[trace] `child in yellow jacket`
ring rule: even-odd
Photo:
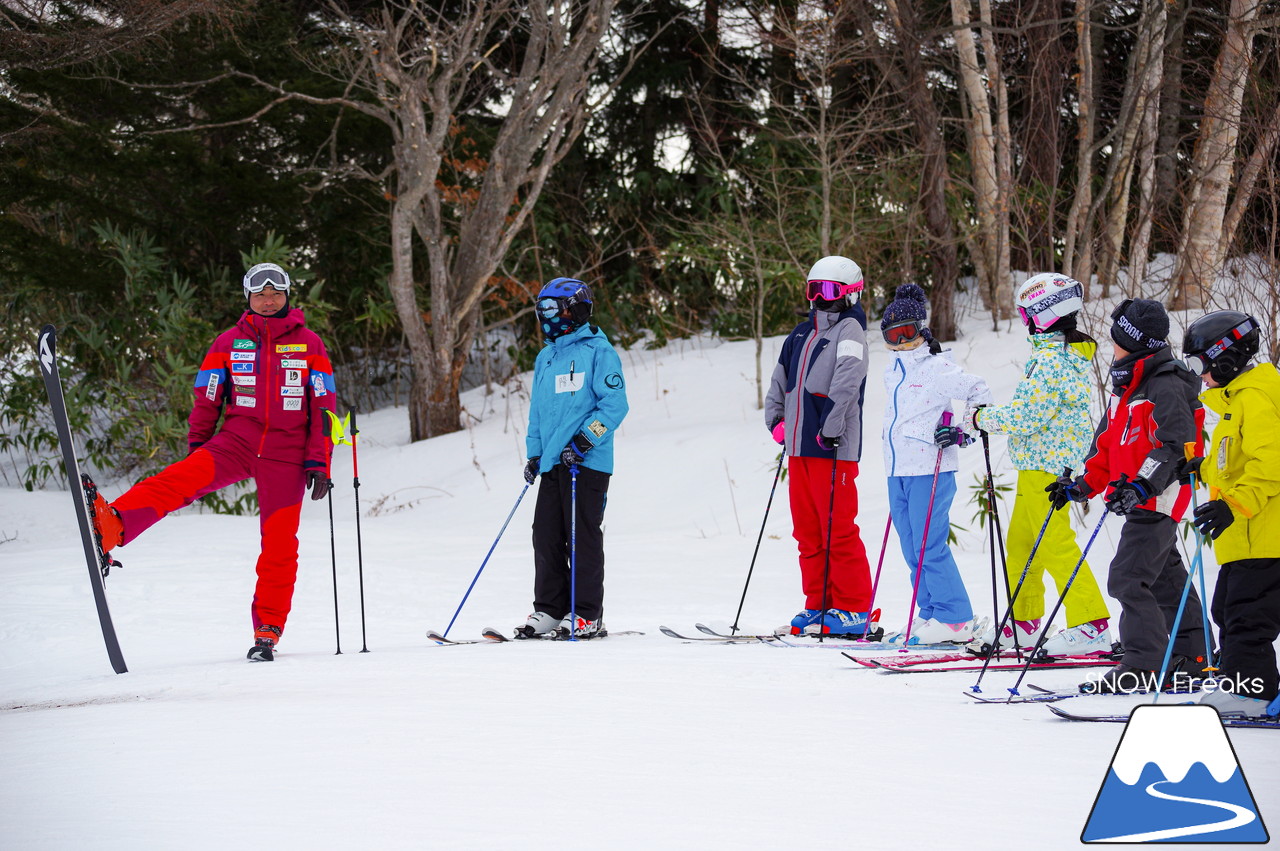
[[[1221,632],[1218,689],[1208,689],[1200,702],[1214,705],[1222,715],[1262,716],[1280,691],[1280,677],[1274,644],[1280,632],[1280,374],[1272,364],[1251,365],[1250,360],[1261,344],[1258,320],[1238,311],[1217,311],[1194,321],[1187,329],[1183,347],[1185,363],[1205,381],[1200,401],[1220,415],[1204,457],[1191,458],[1183,467],[1184,480],[1196,475],[1209,487],[1209,499],[1194,511],[1194,522],[1202,535],[1211,537],[1220,568],[1210,611]]]

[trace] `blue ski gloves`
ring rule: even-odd
[[[536,479],[539,473],[540,460],[540,456],[536,456],[528,459],[523,472],[524,478],[527,484],[532,485]]]
[[[958,426],[950,425],[940,425],[935,429],[934,442],[940,449],[951,446],[966,447],[974,440]]]
[[[560,455],[560,461],[567,467],[572,467],[582,462],[585,455],[593,446],[592,442],[584,435],[578,432],[562,451]]]
[[[1088,501],[1090,490],[1084,480],[1084,476],[1079,476],[1074,479],[1067,475],[1063,475],[1045,488],[1054,510],[1061,510],[1069,501],[1084,503]]]
[[[1126,515],[1130,513],[1143,503],[1149,500],[1154,493],[1154,489],[1148,480],[1140,476],[1128,481],[1123,474],[1120,479],[1111,483],[1113,490],[1106,500],[1105,506],[1107,510],[1118,515]]]
[[[827,436],[820,433],[815,440],[821,449],[828,451],[835,451],[842,443],[842,436]]]
[[[1199,478],[1199,473],[1200,467],[1204,459],[1202,456],[1195,456],[1178,462],[1176,473],[1179,483],[1185,485],[1190,485],[1192,476]]]
[[[332,484],[330,480],[324,473],[323,469],[311,469],[306,472],[306,487],[311,490],[311,500],[318,500],[323,499],[328,493]]]
[[[1227,527],[1234,522],[1234,515],[1230,507],[1224,500],[1214,499],[1201,505],[1195,510],[1193,522],[1201,535],[1217,539]]]

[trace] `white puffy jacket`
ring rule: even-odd
[[[886,474],[890,476],[932,475],[938,460],[938,448],[934,443],[934,433],[945,411],[952,410],[953,400],[961,400],[966,408],[952,419],[956,426],[968,421],[970,408],[991,403],[991,393],[984,379],[964,372],[953,360],[949,350],[934,356],[924,344],[912,350],[891,352],[892,358],[885,371],[885,384],[888,398],[882,432]],[[958,448],[953,446],[942,450],[941,472],[958,470]]]

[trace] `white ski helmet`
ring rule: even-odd
[[[806,279],[807,282],[830,282],[839,285],[836,298],[847,295],[852,296],[852,301],[857,301],[864,286],[864,278],[861,268],[851,259],[837,255],[822,257],[810,269]],[[809,287],[806,294],[810,301],[816,297]],[[821,296],[831,300],[829,292]]]
[[[1023,322],[1035,331],[1043,332],[1060,319],[1073,315],[1083,308],[1083,285],[1075,279],[1055,273],[1040,273],[1030,278],[1018,289],[1015,302]]]

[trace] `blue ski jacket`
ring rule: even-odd
[[[585,435],[592,443],[580,465],[607,474],[613,473],[613,436],[629,409],[620,359],[607,337],[597,326],[587,324],[544,345],[535,362],[526,445],[528,458],[540,457],[539,473],[546,473],[559,462],[560,453],[578,433]]]

